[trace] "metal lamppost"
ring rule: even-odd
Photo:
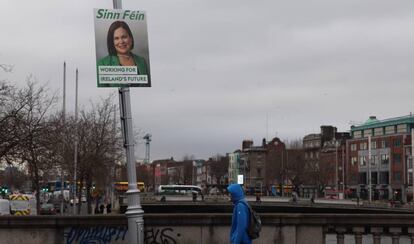
[[[411,131],[411,158],[412,178],[412,182],[413,198],[413,203],[414,201],[414,156],[413,158],[414,152],[414,128],[412,128]]]
[[[133,137],[132,120],[131,110],[130,91],[129,87],[119,88],[119,99],[121,123],[122,130],[124,141],[124,146],[126,151],[128,182],[128,189],[127,193],[128,207],[126,213],[128,221],[128,244],[144,244],[144,225],[143,212],[140,202],[140,198],[139,191],[137,187],[136,172]],[[113,0],[113,5],[114,9],[122,9],[122,0]]]
[[[76,86],[75,105],[75,133],[74,152],[74,171],[73,190],[73,215],[76,215],[76,207],[79,201],[80,204],[81,202],[79,198],[77,203],[76,199],[77,195],[77,169],[78,149],[78,127],[77,123],[78,119],[78,69],[76,69]]]
[[[371,158],[372,154],[371,149],[371,137],[369,134],[368,139],[368,167],[367,165],[368,173],[368,183],[369,199],[369,203],[371,203],[372,199],[371,181]]]
[[[343,196],[345,200],[345,167],[344,163],[345,165],[344,152],[344,147],[342,144],[342,159],[341,157],[342,161],[342,186]]]
[[[63,98],[62,111],[62,115],[63,125],[66,130],[66,120],[65,116],[66,110],[66,62],[64,62],[63,79]],[[61,170],[60,174],[61,188],[60,186],[61,194],[61,199],[60,210],[60,214],[63,215],[64,209],[64,174],[63,165],[65,161],[65,156],[63,156],[62,159]],[[63,143],[62,147],[63,151],[63,155],[64,155],[65,149],[65,144]]]
[[[338,142],[335,137],[334,139],[335,153],[335,182],[336,193],[337,192],[339,188],[338,183],[339,179],[338,172],[338,155],[337,151],[338,147]]]

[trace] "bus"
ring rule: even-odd
[[[165,195],[185,195],[195,193],[201,195],[202,190],[201,187],[192,185],[160,185],[158,188],[158,194]]]
[[[124,181],[119,181],[121,182],[114,182],[113,185],[113,190],[115,197],[117,200],[119,205],[119,209],[120,213],[125,213],[128,205],[126,192],[128,191],[128,182]],[[144,182],[137,182],[137,187],[140,193],[145,192],[145,186]]]
[[[199,198],[200,196],[202,201],[204,198],[201,187],[193,185],[161,185],[158,187],[158,191],[157,193],[159,200],[163,202],[166,201],[167,197],[171,200],[178,201],[186,201],[188,200],[197,201],[198,196]]]
[[[58,191],[61,191],[61,181],[57,180],[53,181],[49,181],[45,183],[42,187],[43,189],[41,190],[45,191],[52,192]],[[68,181],[64,181],[64,190],[69,190],[70,188],[70,182]]]
[[[123,181],[121,182],[114,182],[114,187],[117,192],[126,192],[128,189],[128,182]],[[137,187],[140,192],[144,192],[145,190],[145,186],[144,182],[137,182]]]

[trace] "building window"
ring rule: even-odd
[[[368,149],[367,146],[367,142],[361,142],[360,145],[360,150],[367,150]]]
[[[372,136],[372,130],[370,129],[366,129],[368,130],[364,130],[364,137]]]
[[[383,184],[389,184],[389,172],[387,171],[385,172],[380,172],[380,182],[378,183]]]
[[[354,166],[357,164],[357,157],[352,157],[351,160],[351,165]]]
[[[394,142],[394,146],[396,147],[400,147],[401,145],[401,140],[400,139],[396,139]]]
[[[378,173],[376,172],[371,172],[371,184],[376,184],[374,185],[378,184]]]
[[[360,159],[360,164],[361,166],[365,166],[366,164],[366,157],[365,156],[361,156]]]
[[[390,134],[394,134],[395,132],[395,126],[388,126],[386,127],[385,128],[385,134],[388,134],[386,135]]]
[[[375,165],[373,166],[378,165],[379,157],[377,155],[373,155],[375,156],[372,156],[371,161],[371,165]]]
[[[377,147],[377,142],[375,141],[371,141],[371,149],[376,149]]]
[[[394,173],[394,180],[398,182],[401,182],[402,178],[401,177],[401,172],[398,171]]]
[[[408,132],[408,128],[407,124],[400,124],[402,125],[397,125],[397,133],[406,133]]]
[[[409,147],[407,148],[405,148],[405,155],[410,156],[411,154],[411,148]]]
[[[398,153],[394,154],[393,155],[393,161],[396,165],[397,164],[401,163],[401,154],[396,154]]]
[[[387,165],[389,162],[389,155],[385,154],[381,154],[381,164],[383,165]]]
[[[316,159],[319,159],[319,152],[315,152],[315,155]]]
[[[388,148],[389,146],[389,145],[388,141],[384,140],[382,140],[381,143],[381,148]]]
[[[362,136],[362,131],[354,131],[353,133],[353,137],[356,138],[361,138]]]
[[[378,128],[375,128],[374,130],[374,134],[375,136],[379,136],[384,134],[383,129],[382,127]]]
[[[357,144],[355,143],[353,143],[349,146],[351,147],[351,151],[356,151],[357,149]]]
[[[367,174],[366,172],[363,172],[359,173],[359,184],[367,184]]]

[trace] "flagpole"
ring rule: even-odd
[[[74,174],[73,185],[74,183],[73,192],[73,215],[76,215],[76,208],[77,204],[76,200],[77,194],[77,169],[78,149],[78,123],[77,125],[78,117],[78,69],[76,69],[76,76],[75,95],[75,124],[74,122],[75,128],[75,133],[74,152]],[[80,198],[77,202],[81,203]]]

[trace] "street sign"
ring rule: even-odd
[[[238,182],[237,180],[238,184],[244,184],[243,179],[244,178],[243,175],[238,175]]]

